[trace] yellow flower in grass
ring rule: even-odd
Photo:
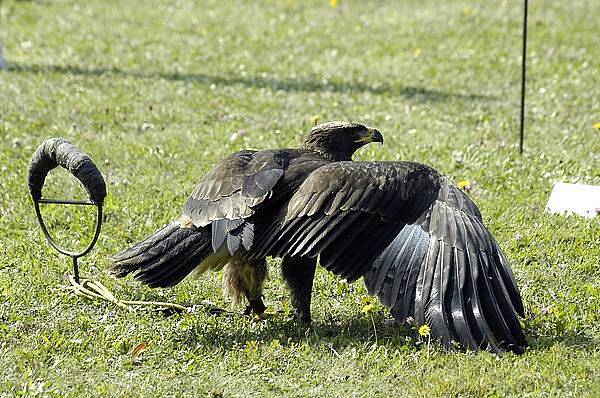
[[[600,122],[599,122],[595,124],[594,123],[593,127],[596,128],[600,130]]]
[[[470,192],[472,188],[472,185],[470,181],[468,180],[462,180],[458,182],[457,186],[461,189],[466,192]]]
[[[335,8],[339,4],[339,0],[330,0],[330,2],[329,2],[331,7]]]
[[[423,337],[428,337],[430,334],[431,329],[428,325],[424,324],[425,325],[420,326],[418,330],[419,335]]]
[[[369,303],[369,304],[364,305],[362,309],[362,312],[366,314],[373,312],[373,311],[375,307],[374,305]]]

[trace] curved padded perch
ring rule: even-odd
[[[30,162],[28,172],[28,182],[29,190],[34,201],[39,201],[42,197],[42,190],[47,174],[57,166],[61,166],[69,171],[82,183],[86,190],[91,201],[96,204],[102,204],[106,194],[106,187],[105,182],[99,170],[89,156],[68,141],[62,138],[50,138],[42,143],[35,151]]]

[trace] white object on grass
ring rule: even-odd
[[[580,184],[574,184],[557,182],[554,186],[546,207],[549,212],[554,213],[564,213],[569,214],[574,213],[586,217],[592,218],[600,213],[600,186]]]
[[[6,62],[3,57],[3,52],[2,43],[0,39],[0,69],[5,70],[9,69],[8,68],[8,66]]]

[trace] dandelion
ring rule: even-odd
[[[600,131],[600,122],[596,123],[593,125],[593,127],[599,129]]]
[[[472,188],[471,182],[468,180],[460,180],[457,185],[458,187],[466,192],[470,192]]]
[[[339,2],[339,0],[330,0],[329,5],[330,3],[330,6],[334,8],[338,6]]]
[[[374,305],[369,303],[369,304],[364,305],[362,309],[362,312],[366,314],[371,313],[375,307],[374,306]]]
[[[431,329],[428,325],[424,324],[425,325],[420,326],[418,330],[419,335],[423,337],[428,337],[430,334]]]
[[[244,351],[249,352],[254,352],[258,351],[259,347],[259,342],[256,340],[249,340],[251,341],[246,341],[245,348],[244,346]]]
[[[427,357],[429,357],[430,345],[431,340],[430,337],[430,333],[431,329],[427,324],[423,324],[425,325],[420,326],[418,330],[419,335],[423,338],[427,338]]]

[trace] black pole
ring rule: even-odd
[[[75,282],[79,284],[80,282],[79,270],[78,263],[78,257],[74,256],[72,257],[74,276]]]
[[[520,124],[520,130],[519,153],[523,154],[524,136],[525,108],[525,99],[526,77],[526,54],[527,32],[527,24],[528,4],[528,0],[524,0],[524,13],[523,20],[522,43],[522,58],[521,91]]]

